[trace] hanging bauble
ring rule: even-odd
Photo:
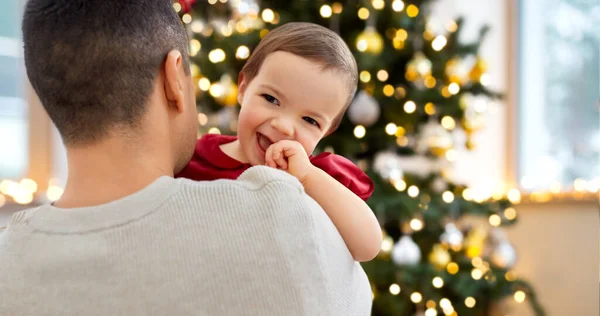
[[[379,119],[380,113],[380,107],[376,99],[366,92],[361,90],[356,96],[349,107],[347,113],[348,117],[351,122],[355,124],[359,124],[367,127],[372,125]]]
[[[392,251],[392,261],[398,265],[415,265],[419,263],[421,258],[421,252],[417,244],[413,240],[410,236],[404,234],[396,244]]]
[[[462,232],[458,229],[454,223],[447,223],[445,226],[445,230],[443,234],[439,237],[442,244],[447,245],[454,249],[462,247],[463,240],[463,236]]]
[[[432,250],[428,257],[429,262],[436,267],[436,268],[441,270],[445,268],[451,260],[451,258],[450,254],[446,248],[439,244],[435,244],[437,245],[434,245]]]
[[[444,156],[447,151],[453,147],[453,139],[451,134],[440,124],[434,120],[430,120],[429,122],[424,125],[420,132],[419,142],[418,142],[416,150],[420,153],[424,153],[428,151],[438,157]]]
[[[517,255],[515,250],[508,240],[501,240],[498,244],[492,254],[492,262],[497,265],[503,268],[509,269],[513,267],[516,263],[517,259]]]
[[[401,164],[398,155],[392,152],[388,151],[383,151],[376,154],[374,160],[373,166],[374,170],[378,172],[384,179],[388,180],[395,181],[399,180],[403,178],[403,172]]]
[[[384,45],[383,37],[378,32],[375,27],[371,26],[367,26],[364,31],[360,33],[357,37],[356,42],[356,46],[359,51],[368,53],[376,55],[380,54],[383,49]]]
[[[471,230],[468,234],[464,242],[464,246],[466,247],[466,255],[472,258],[480,256],[483,252],[488,233],[486,229],[482,227],[478,227]]]

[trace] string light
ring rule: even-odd
[[[434,279],[433,277],[432,283],[435,288],[439,288],[443,287],[444,283],[443,279],[440,277],[435,277]]]
[[[480,83],[484,86],[488,86],[491,82],[491,76],[487,73],[485,73],[481,75],[480,79]]]
[[[415,231],[420,231],[423,227],[424,226],[422,221],[418,219],[415,218],[410,221],[410,227]]]
[[[453,82],[448,86],[448,90],[452,95],[456,95],[460,90],[460,86],[457,83]]]
[[[414,18],[419,14],[419,10],[418,7],[412,4],[408,6],[406,10],[408,16],[412,18]]]
[[[198,120],[199,124],[203,126],[207,124],[208,123],[208,119],[207,115],[203,113],[199,113],[198,116]]]
[[[392,97],[394,95],[394,91],[395,91],[393,86],[389,84],[386,84],[383,88],[383,92],[385,96],[390,97]]]
[[[367,20],[369,18],[370,14],[369,10],[368,9],[363,7],[358,10],[358,17],[363,20]]]
[[[404,8],[404,2],[400,0],[394,0],[392,3],[392,8],[395,12],[399,12],[403,10]]]
[[[321,16],[325,18],[328,18],[332,16],[332,10],[331,6],[327,5],[323,5],[322,7],[321,5],[320,12]]]
[[[432,47],[435,51],[439,51],[443,49],[446,45],[447,44],[447,40],[445,36],[443,35],[438,35],[432,42]]]
[[[332,7],[333,11],[335,14],[339,14],[343,11],[343,7],[340,3],[336,2],[337,3],[334,3]]]
[[[399,285],[397,284],[391,284],[389,288],[389,292],[393,295],[398,295],[401,291],[401,289]]]
[[[418,292],[413,292],[410,297],[412,302],[416,304],[417,303],[421,302],[422,298],[422,295]]]
[[[379,81],[384,82],[388,80],[389,76],[388,72],[386,70],[382,69],[377,72],[377,77]]]
[[[455,197],[453,193],[449,191],[445,191],[442,195],[442,200],[443,198],[444,202],[449,203],[453,202]]]
[[[449,299],[445,298],[442,298],[439,304],[442,309],[447,309],[451,307],[452,307],[452,305]]]
[[[414,197],[418,196],[419,192],[418,186],[412,185],[408,188],[408,194],[409,196],[414,198]]]
[[[391,135],[395,135],[396,131],[397,133],[397,128],[396,124],[392,123],[388,123],[385,128],[386,133],[391,136]]]
[[[523,291],[519,290],[514,293],[514,298],[517,303],[522,303],[524,302],[526,298],[526,295]]]
[[[451,162],[456,161],[458,157],[458,152],[454,149],[451,148],[446,151],[445,156],[446,159]]]
[[[250,51],[248,47],[244,45],[240,46],[239,46],[236,51],[236,58],[242,60],[246,59],[249,57],[250,53]]]
[[[365,83],[368,83],[371,79],[371,75],[368,71],[364,70],[362,71],[361,71],[359,76],[361,81]]]
[[[490,214],[489,221],[490,225],[496,227],[500,226],[502,221],[500,216],[496,214],[492,214],[491,216]]]
[[[193,56],[197,55],[197,54],[201,49],[201,42],[196,39],[192,39],[190,42],[190,55]]]
[[[65,191],[61,188],[55,185],[50,185],[47,191],[46,195],[49,201],[50,200],[52,202],[57,201],[61,197],[64,192]]]
[[[517,204],[519,203],[521,199],[521,195],[519,191],[516,189],[511,189],[510,191],[509,189],[507,196],[510,202],[514,203],[512,204]]]
[[[179,13],[182,9],[182,7],[180,3],[176,2],[174,4],[173,2],[173,7],[176,12]]]
[[[270,9],[264,9],[262,12],[261,16],[264,21],[268,23],[272,23],[274,21],[275,17],[275,16],[274,12]]]
[[[209,79],[205,77],[204,77],[200,79],[198,84],[199,88],[203,91],[207,91],[210,89],[211,85],[211,83]]]
[[[246,24],[243,20],[241,20],[237,22],[235,26],[237,32],[242,34],[247,32],[248,30],[248,26]]]
[[[208,3],[212,5],[216,4],[217,2],[217,0],[208,0]]]
[[[434,115],[436,112],[436,108],[434,104],[430,102],[429,102],[425,105],[424,109],[426,114],[430,115]]]
[[[412,101],[407,101],[404,105],[404,111],[409,114],[415,112],[416,108],[416,104]]]
[[[381,251],[386,252],[384,253],[389,253],[392,249],[394,245],[393,239],[389,236],[384,237],[381,244]]]
[[[465,305],[469,308],[473,308],[476,304],[476,300],[472,297],[467,297],[465,300]]]
[[[357,125],[354,129],[354,136],[359,139],[363,138],[366,134],[366,130],[364,126],[360,125]]]
[[[436,316],[437,314],[437,312],[435,308],[429,308],[425,311],[424,315],[427,316]]]
[[[399,180],[394,183],[394,185],[395,189],[400,192],[406,190],[407,186],[406,182],[402,180]]]
[[[449,274],[455,275],[459,270],[459,265],[454,262],[450,262],[447,266],[446,268]]]
[[[432,76],[428,76],[424,79],[424,83],[427,88],[434,88],[436,84],[437,83],[435,78]]]
[[[448,130],[451,130],[455,128],[456,127],[456,123],[454,119],[452,117],[448,116],[444,116],[441,121],[442,126]]]
[[[474,280],[479,280],[483,277],[483,273],[480,269],[476,268],[471,271],[471,275]]]
[[[377,10],[382,10],[385,6],[385,2],[382,0],[373,0],[372,3],[373,8]]]
[[[226,59],[226,55],[224,51],[222,49],[218,48],[213,50],[209,53],[209,60],[213,63],[217,63],[222,62]]]
[[[510,282],[516,281],[517,277],[517,276],[516,272],[512,271],[508,271],[505,275],[506,280]]]
[[[182,17],[182,21],[186,24],[188,24],[192,22],[192,18],[191,15],[186,13]]]
[[[221,133],[220,129],[216,127],[213,127],[208,130],[208,134],[221,134]]]

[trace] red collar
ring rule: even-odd
[[[234,169],[251,166],[249,164],[243,163],[225,154],[220,147],[220,145],[232,142],[238,139],[236,136],[213,134],[205,134],[197,144],[196,149],[197,154],[209,163],[220,169]]]

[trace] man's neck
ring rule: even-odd
[[[67,148],[68,167],[68,179],[63,195],[54,205],[61,208],[73,208],[99,205],[120,199],[143,189],[162,176],[173,176],[172,164],[167,153],[163,152],[157,152],[157,147],[152,146],[152,142],[137,141],[133,142],[124,139],[114,138],[91,145]]]

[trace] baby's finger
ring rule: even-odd
[[[288,166],[288,163],[286,158],[283,153],[283,151],[275,150],[274,152],[273,159],[281,169],[286,170]]]

